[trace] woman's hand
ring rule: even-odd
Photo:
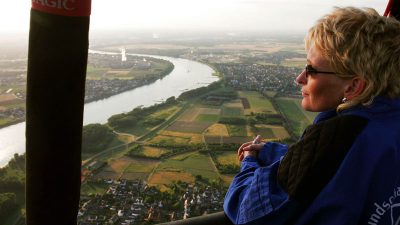
[[[247,142],[241,145],[237,153],[239,161],[241,161],[247,156],[257,157],[258,151],[260,151],[263,147],[265,143],[260,142],[261,140],[261,136],[259,135],[251,142]]]

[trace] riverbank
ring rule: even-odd
[[[133,89],[152,84],[158,80],[162,79],[174,70],[174,65],[170,62],[166,60],[153,58],[154,57],[137,57],[129,56],[127,64],[114,57],[109,58],[104,56],[100,59],[94,55],[100,53],[89,53],[93,56],[89,57],[87,73],[86,77],[85,98],[84,102],[85,104],[105,99]],[[0,123],[0,129],[8,127],[25,121],[25,101],[21,101],[21,117],[17,118],[13,116],[4,117],[4,123]]]
[[[173,63],[172,66],[167,67],[167,70],[163,71],[158,75],[160,76],[151,77],[153,78],[138,81],[134,79],[128,80],[113,80],[109,82],[122,82],[120,83],[124,85],[116,88],[111,88],[110,92],[101,92],[103,93],[95,92],[97,93],[94,97],[87,98],[87,94],[85,97],[85,103],[89,103],[105,99],[118,94],[140,87],[148,85],[158,80],[163,78],[173,71],[174,67]],[[87,81],[87,83],[91,82],[92,81]]]
[[[178,58],[174,58],[162,56],[148,56],[169,61],[174,65],[174,69],[168,74],[152,83],[126,91],[98,101],[94,101],[85,104],[84,117],[84,125],[92,123],[106,123],[108,118],[113,115],[130,111],[134,108],[140,106],[146,107],[164,101],[168,98],[173,96],[177,96],[186,91],[205,86],[220,79],[213,75],[214,71],[207,65],[194,61]],[[0,167],[5,166],[15,153],[23,154],[25,151],[25,122],[16,124],[0,129]],[[101,53],[108,54],[106,52]]]
[[[0,129],[4,128],[20,123],[25,121],[25,118],[21,119],[14,120],[4,124],[0,124]]]

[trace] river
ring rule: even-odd
[[[174,68],[172,72],[163,78],[157,80],[153,83],[118,94],[105,99],[85,104],[84,111],[84,125],[92,123],[106,123],[108,118],[113,115],[124,112],[128,112],[138,106],[149,106],[163,101],[172,96],[178,97],[182,92],[204,86],[218,80],[218,77],[211,75],[215,72],[209,66],[193,61],[185,59],[161,56],[147,55],[137,55],[152,57],[167,60],[174,64]],[[0,129],[0,167],[5,166],[15,153],[21,154],[25,152],[25,121],[5,128]],[[90,50],[90,53],[111,54],[119,54],[117,53],[110,53]]]

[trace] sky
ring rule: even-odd
[[[91,30],[116,29],[144,29],[157,31],[162,30],[176,31],[181,30],[205,31],[209,30],[240,31],[305,31],[319,18],[330,11],[335,6],[373,7],[382,15],[389,0],[111,0],[92,0]],[[0,33],[28,32],[29,16],[31,1],[25,0],[7,0],[2,2],[0,10]]]

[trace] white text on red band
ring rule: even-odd
[[[70,11],[75,10],[75,8],[70,6],[73,4],[74,4],[75,0],[32,0],[32,3],[40,4],[43,6],[45,6],[51,8],[64,9]]]

